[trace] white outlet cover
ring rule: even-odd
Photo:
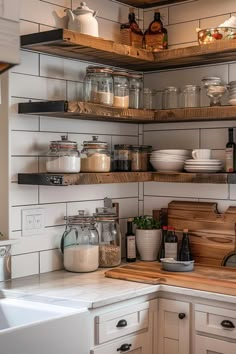
[[[23,209],[22,212],[22,236],[30,236],[37,235],[43,233],[45,226],[45,210],[42,208],[34,208],[30,209]]]

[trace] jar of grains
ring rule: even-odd
[[[143,81],[143,76],[140,74],[133,74],[129,73],[129,107],[131,108],[138,109],[142,108],[142,99]]]
[[[129,106],[129,86],[128,73],[124,71],[114,71],[113,74],[114,93],[114,97],[113,106],[121,108],[128,108]]]
[[[132,146],[127,144],[118,144],[114,146],[113,159],[113,171],[120,172],[127,172],[131,171],[131,150]]]
[[[131,154],[131,170],[134,171],[148,171],[149,167],[148,161],[149,159],[149,152],[151,147],[146,145],[136,145],[138,146],[133,145],[132,147]]]
[[[84,141],[83,144],[83,149],[81,152],[81,172],[109,172],[111,168],[111,159],[110,154],[108,148],[108,143],[106,142],[98,141],[98,136],[92,136],[93,141]]]
[[[86,76],[84,82],[84,101],[89,102],[100,104],[109,105],[113,105],[113,84],[112,71],[110,68],[104,67],[88,66],[86,70]]]

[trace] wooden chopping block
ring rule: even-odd
[[[168,224],[174,227],[180,239],[181,239],[183,229],[188,228],[189,232],[191,248],[194,260],[198,263],[218,266],[222,265],[225,256],[229,253],[235,250],[236,243],[235,239],[236,207],[229,207],[225,213],[221,214],[217,212],[217,203],[180,201],[171,201],[168,206]]]

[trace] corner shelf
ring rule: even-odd
[[[26,114],[51,117],[75,119],[92,120],[129,123],[160,123],[183,122],[201,121],[234,120],[236,119],[236,106],[203,107],[166,110],[158,110],[126,109],[118,108],[85,102],[69,101],[62,100],[60,101],[51,101],[33,102],[19,103],[18,108],[18,112],[21,114]]]
[[[175,3],[187,1],[188,0],[119,0],[120,3],[122,3],[138,8],[148,8],[158,6],[169,5]]]
[[[29,50],[64,57],[98,63],[133,70],[146,72],[156,70],[164,70],[174,68],[196,66],[236,60],[236,39],[230,40],[223,40],[203,45],[199,45],[183,48],[165,50],[158,52],[150,52],[146,50],[120,44],[112,41],[90,36],[65,29],[57,29],[53,30],[31,34],[21,36],[21,47]]]
[[[226,174],[228,173],[206,173],[162,172],[111,172],[107,173],[87,173],[65,174],[41,173],[24,173],[18,174],[18,183],[21,184],[34,185],[57,186],[80,185],[102,184],[119,183],[148,182],[184,183],[200,183],[223,184],[236,184],[236,174],[234,173]]]

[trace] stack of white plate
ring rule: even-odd
[[[150,161],[154,169],[158,171],[182,171],[184,167],[184,161],[190,157],[190,152],[187,150],[174,149],[170,149],[168,150],[161,150],[153,151],[150,157]]]
[[[190,159],[185,161],[184,168],[187,172],[197,173],[200,172],[211,173],[209,172],[215,173],[213,172],[218,172],[222,171],[223,166],[221,161],[220,160],[208,159]]]
[[[236,105],[236,81],[233,81],[229,83],[229,101],[228,101],[230,105]]]

